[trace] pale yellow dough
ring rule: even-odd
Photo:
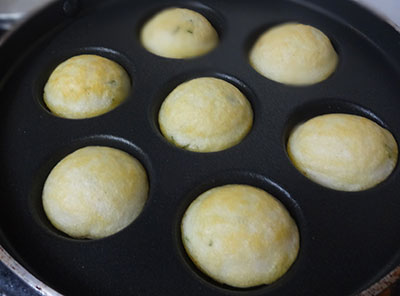
[[[143,45],[147,50],[159,56],[171,58],[191,58],[206,54],[217,46],[219,38],[217,32],[205,17],[194,11],[183,8],[169,8],[158,13],[147,22],[142,29],[140,37]]]
[[[147,199],[149,185],[145,170],[139,161],[123,151],[114,148],[99,146],[89,146],[75,151],[64,158],[53,168],[45,183],[42,196],[43,207],[50,222],[58,229],[72,237],[95,239],[102,238],[114,234],[129,225],[140,213]]]
[[[240,142],[247,134],[251,128],[253,120],[253,112],[250,104],[244,95],[233,85],[223,80],[210,77],[204,77],[191,80],[184,83],[175,88],[166,98],[161,107],[159,113],[159,123],[161,131],[168,140],[178,146],[188,150],[199,152],[211,152],[223,150],[233,146]]]
[[[44,88],[44,102],[51,112],[63,118],[78,119],[89,118],[103,114],[115,108],[128,96],[131,86],[129,77],[125,70],[117,63],[106,58],[95,55],[86,55],[74,56],[57,66],[50,76]]]
[[[279,201],[263,190],[247,185],[227,185],[211,189],[202,194],[194,200],[184,214],[181,227],[183,244],[189,256],[199,269],[218,282],[232,286],[243,288],[272,283],[285,274],[297,257],[300,241],[297,225],[286,209]]]
[[[263,33],[256,42],[250,52],[250,63],[255,70],[264,76],[272,80],[282,83],[292,85],[305,85],[314,84],[324,80],[334,72],[338,63],[338,56],[327,36],[319,30],[311,26],[294,23],[288,23],[271,28]]]
[[[290,135],[287,146],[288,153],[294,165],[306,176],[315,182],[332,189],[347,191],[358,191],[370,188],[385,180],[391,173],[396,165],[398,156],[398,146],[391,133],[374,122],[363,117],[347,114],[329,114],[315,117],[296,127]]]

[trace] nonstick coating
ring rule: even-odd
[[[47,7],[18,29],[4,42],[0,56],[1,140],[1,244],[34,275],[58,291],[70,295],[316,295],[353,295],[367,288],[400,264],[400,171],[398,166],[387,180],[372,189],[354,193],[331,190],[313,183],[296,170],[287,156],[285,145],[289,133],[296,124],[319,114],[340,112],[362,115],[390,130],[399,144],[400,137],[400,37],[394,29],[368,12],[348,1],[281,1],[221,1],[202,0],[194,2],[170,1],[76,1],[58,2]],[[215,282],[197,270],[185,253],[180,238],[180,222],[185,209],[197,195],[212,187],[230,183],[250,184],[265,189],[283,202],[298,224],[301,237],[301,249],[296,262],[283,277],[273,284],[249,289],[235,289]],[[120,148],[138,158],[147,170],[150,181],[150,196],[143,211],[136,221],[117,234],[100,240],[77,240],[69,238],[53,228],[45,217],[41,204],[41,190],[48,173],[59,160],[76,149],[87,145],[104,145]],[[161,136],[156,119],[159,107],[166,96],[174,87],[188,79],[203,76],[220,77],[236,85],[250,100],[255,114],[254,125],[248,136],[235,147],[216,153],[193,153],[174,147]],[[113,59],[127,70],[132,80],[132,91],[127,101],[111,112],[91,119],[69,120],[53,116],[45,107],[42,100],[43,87],[52,70],[66,58],[83,53],[94,53]],[[272,26],[289,20],[310,24],[322,30],[332,41],[340,57],[340,63],[335,73],[323,82],[308,87],[291,87],[268,80],[252,69],[248,61],[248,52],[259,33]],[[155,12],[170,6],[186,7],[200,12],[210,20],[220,34],[220,43],[216,49],[204,56],[187,60],[166,59],[149,53],[141,45],[138,37],[142,24]]]

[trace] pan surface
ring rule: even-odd
[[[36,15],[3,41],[0,58],[1,138],[2,142],[0,154],[1,172],[0,241],[2,246],[32,274],[58,292],[71,295],[354,295],[368,288],[400,264],[400,170],[398,165],[388,179],[374,188],[359,192],[340,192],[317,185],[297,171],[288,158],[285,146],[289,132],[297,124],[316,115],[338,112],[362,115],[390,130],[399,144],[400,140],[400,35],[381,20],[349,1],[238,1],[134,1],[69,1],[53,3]],[[273,284],[246,289],[237,289],[216,283],[196,269],[184,251],[180,238],[180,224],[184,211],[197,195],[213,187],[232,183],[250,184],[264,189],[279,199],[287,208],[298,224],[301,240],[299,256],[287,274]],[[142,213],[131,225],[114,235],[100,240],[80,240],[69,238],[53,228],[45,216],[41,203],[41,193],[46,177],[57,162],[72,151],[88,145],[104,145],[119,148],[138,158],[147,170],[150,182],[149,198]],[[248,98],[254,110],[254,125],[248,136],[239,144],[227,150],[211,153],[194,153],[174,147],[162,137],[156,120],[160,105],[171,90],[186,80],[204,76],[220,77],[237,86]],[[42,97],[44,85],[53,69],[68,57],[85,53],[93,53],[115,60],[127,70],[132,80],[132,90],[127,100],[113,111],[91,119],[71,120],[55,117],[45,107]],[[332,41],[341,59],[336,72],[324,82],[305,87],[286,86],[264,78],[251,68],[248,61],[249,50],[258,35],[269,27],[288,21],[302,22],[320,28]],[[144,22],[157,11],[173,6],[190,8],[205,15],[218,31],[220,42],[216,49],[203,56],[187,60],[166,59],[149,53],[140,45],[139,32]]]

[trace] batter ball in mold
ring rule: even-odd
[[[196,266],[203,272],[218,282],[235,287],[245,288],[272,283],[285,274],[297,257],[300,243],[299,232],[296,224],[284,206],[276,199],[265,191],[248,185],[241,185],[233,184],[213,188],[205,192],[196,198],[187,209],[182,220],[181,228],[183,245],[187,253]]]
[[[323,32],[311,26],[297,23],[286,23],[272,28],[263,33],[255,43],[250,52],[250,63],[253,68],[262,75],[272,80],[282,83],[292,85],[308,85],[317,83],[326,79],[335,71],[338,63],[338,56],[329,39]]]
[[[163,57],[180,59],[185,58],[191,58],[203,55],[214,49],[217,45],[219,41],[218,35],[215,29],[205,17],[199,13],[185,8],[170,8],[161,11],[151,18],[143,27],[141,31],[140,38],[143,45],[147,50],[155,54]]]
[[[140,214],[147,199],[149,186],[146,171],[138,160],[123,151],[113,148],[101,146],[88,146],[77,150],[64,158],[54,167],[47,178],[43,189],[42,200],[45,213],[50,221],[56,228],[74,238],[81,238],[98,239],[114,234],[129,225]]]
[[[50,76],[44,88],[44,102],[51,112],[60,117],[72,119],[80,119],[94,117],[105,113],[117,107],[129,94],[131,87],[130,79],[124,68],[117,63],[101,56],[90,54],[85,54],[72,57],[57,66]]]
[[[295,166],[306,176],[313,181],[329,188],[344,191],[360,191],[373,187],[387,178],[396,166],[398,155],[398,146],[393,136],[389,131],[369,119],[356,115],[335,113],[315,117],[295,127],[288,140],[287,149],[290,158]]]
[[[242,93],[233,85],[221,79],[210,77],[203,77],[190,80],[176,87],[167,97],[162,104],[159,113],[159,124],[162,134],[171,142],[177,146],[191,151],[200,152],[213,152],[223,150],[238,144],[247,134],[250,130],[253,122],[253,112],[250,103]]]

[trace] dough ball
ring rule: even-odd
[[[211,189],[202,194],[194,200],[185,213],[182,222],[182,238],[183,244],[189,256],[198,268],[213,279],[221,283],[243,288],[272,283],[282,276],[289,268],[296,259],[299,249],[299,233],[295,222],[281,203],[265,191],[248,185],[227,185]]]
[[[288,140],[287,149],[290,158],[295,166],[306,176],[315,182],[332,189],[347,191],[358,191],[370,188],[385,180],[392,172],[396,164],[398,156],[398,146],[391,133],[374,122],[363,117],[347,114],[329,114],[315,117],[296,127],[292,132]]]
[[[210,152],[223,150],[235,145],[241,141],[247,134],[251,128],[253,120],[253,112],[250,104],[244,95],[233,85],[223,80],[209,77],[204,77],[191,80],[184,83],[175,88],[167,97],[160,108],[159,115],[159,123],[162,134],[171,142],[180,147],[189,150],[199,152]]]
[[[57,66],[50,76],[44,88],[44,102],[51,112],[63,118],[78,119],[93,117],[103,114],[117,107],[128,95],[130,91],[130,78],[124,69],[118,64],[106,58],[95,55],[79,55],[69,59]]]
[[[324,80],[334,72],[338,63],[338,56],[327,36],[319,30],[311,26],[307,25],[292,23],[288,23],[271,28],[263,33],[256,42],[250,53],[250,63],[254,69],[262,75],[272,80],[286,84],[295,85],[307,85],[316,83]]]
[[[56,228],[74,238],[82,238],[97,239],[111,235],[128,226],[140,213],[147,199],[148,191],[148,182],[146,172],[140,162],[125,152],[113,148],[97,146],[90,146],[76,150],[64,158],[52,169],[45,183],[42,196],[43,206],[48,219]]]
[[[170,8],[162,11],[155,15],[146,23],[142,29],[140,38],[143,45],[146,49],[154,54],[164,57],[171,58],[191,58],[206,54],[217,46],[218,42],[218,35],[216,31],[206,18],[197,12],[183,8]]]

